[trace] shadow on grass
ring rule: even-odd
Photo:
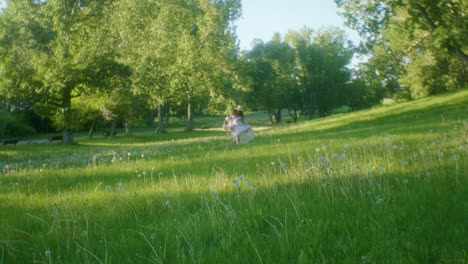
[[[200,263],[220,263],[229,259],[231,263],[261,262],[266,263],[286,263],[302,261],[319,262],[324,259],[331,262],[360,262],[363,256],[377,262],[386,260],[394,262],[437,263],[446,259],[459,260],[464,258],[464,239],[463,187],[450,177],[419,179],[410,174],[396,173],[363,179],[358,175],[323,179],[315,176],[306,176],[296,183],[283,183],[281,178],[275,178],[270,187],[260,187],[243,182],[239,191],[234,183],[217,191],[166,193],[155,192],[148,185],[137,190],[129,189],[123,192],[111,191],[99,191],[102,195],[86,193],[78,199],[34,207],[16,205],[11,201],[0,205],[2,219],[2,247],[8,252],[3,259],[7,262],[28,262],[44,254],[47,249],[52,250],[54,260],[68,262],[81,261],[84,253],[78,245],[86,243],[86,248],[104,262],[106,256],[123,263],[127,261],[140,262],[142,257],[155,261],[175,262],[182,258],[193,259]],[[402,179],[409,179],[408,183],[402,183]]]

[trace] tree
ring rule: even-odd
[[[466,83],[467,59],[467,48],[465,17],[467,10],[466,1],[441,0],[437,1],[427,0],[389,0],[381,1],[335,0],[338,6],[343,8],[348,25],[357,30],[367,41],[366,46],[368,51],[372,55],[371,62],[380,76],[384,76],[384,82],[392,84],[395,78],[402,88],[409,91],[411,97],[416,98],[462,87]],[[378,57],[390,58],[390,60],[382,60]]]
[[[317,93],[314,86],[314,79],[313,75],[315,71],[313,65],[315,62],[316,53],[313,45],[314,31],[309,28],[305,27],[298,31],[291,31],[286,34],[285,38],[286,42],[294,48],[296,57],[296,68],[297,80],[302,100],[302,112],[307,114],[309,118],[312,118],[315,113],[317,102]]]
[[[296,69],[297,77],[302,95],[305,110],[310,118],[318,111],[321,116],[328,114],[332,108],[345,104],[345,98],[346,84],[351,78],[350,72],[347,66],[350,62],[353,56],[354,48],[350,41],[346,39],[343,31],[332,27],[316,32],[308,28],[304,28],[298,32],[291,31],[286,36],[286,40],[296,51]]]
[[[283,42],[279,33],[276,33],[268,43],[258,42],[254,45],[253,49],[244,55],[244,64],[246,68],[245,75],[248,79],[246,84],[251,89],[247,96],[252,97],[252,103],[264,110],[269,114],[271,123],[279,123],[282,119],[282,108],[294,109],[294,103],[291,99],[295,95],[294,90],[296,87],[295,72],[294,74],[295,60],[294,51],[287,43]],[[297,115],[293,115],[293,119],[297,121]]]
[[[180,26],[180,17],[173,14],[179,14],[185,10],[182,3],[167,1],[134,0],[130,1],[119,1],[117,5],[117,10],[113,29],[120,36],[119,49],[126,51],[123,55],[125,63],[131,67],[133,72],[133,94],[147,99],[143,102],[151,109],[157,109],[159,119],[157,132],[163,132],[164,128],[162,120],[163,113],[163,105],[167,103],[173,95],[171,83],[171,79],[174,75],[174,69],[172,65],[176,63],[176,57]]]
[[[10,93],[10,98],[28,102],[39,115],[49,117],[53,120],[55,127],[63,131],[63,143],[68,144],[73,143],[72,131],[80,127],[75,109],[72,103],[73,99],[84,94],[91,94],[97,89],[111,89],[109,80],[124,79],[130,75],[129,68],[117,61],[117,54],[113,48],[115,38],[106,27],[112,15],[111,5],[112,1],[108,0],[98,1],[87,1],[83,0],[65,1],[55,0],[39,1],[15,0],[10,2],[1,15],[2,27],[0,38],[3,45],[0,54],[2,61],[2,92]],[[18,65],[12,72],[6,68],[16,61]],[[22,94],[22,98],[17,98],[18,94]],[[26,72],[28,77],[22,78]]]
[[[353,56],[353,45],[345,37],[343,31],[336,28],[330,28],[318,33],[314,40],[313,49],[315,54],[314,58],[317,63],[314,64],[313,81],[316,88],[317,106],[320,116],[325,116],[334,108],[346,104],[346,94],[345,94],[347,82],[352,78],[349,70],[346,66],[350,63]]]
[[[240,9],[241,5],[239,0],[200,0],[189,2],[186,8],[186,12],[179,14],[180,22],[183,26],[178,33],[179,37],[177,45],[177,59],[174,65],[176,74],[171,82],[178,91],[178,95],[186,102],[187,108],[187,131],[193,130],[193,106],[195,98],[205,96],[222,98],[225,93],[224,89],[230,87],[226,85],[234,77],[235,63],[237,56],[238,49],[235,41],[236,40],[233,23],[240,15]]]
[[[232,23],[240,14],[240,0],[231,0],[161,1],[141,0],[135,1],[123,0],[118,4],[117,21],[115,31],[119,33],[121,41],[121,49],[126,50],[125,61],[133,70],[133,89],[135,94],[146,96],[149,107],[153,109],[158,109],[159,122],[157,131],[163,131],[163,119],[164,106],[184,103],[187,107],[187,130],[191,130],[193,125],[193,106],[197,98],[203,97],[221,97],[227,80],[233,75],[233,64],[237,54],[234,31]]]

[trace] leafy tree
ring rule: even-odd
[[[218,99],[223,99],[224,89],[229,87],[229,79],[233,78],[238,49],[236,45],[233,21],[239,17],[241,4],[239,0],[220,0],[216,1],[208,0],[189,1],[187,8],[187,12],[179,14],[180,22],[183,26],[178,33],[179,35],[177,47],[177,59],[174,65],[176,74],[172,81],[172,83],[177,90],[181,100],[184,100],[187,106],[187,130],[193,130],[193,108],[194,100],[198,97],[218,97]]]
[[[21,111],[7,111],[0,108],[0,138],[15,137],[31,135],[35,134],[36,130],[31,126],[25,111],[19,112]]]
[[[333,108],[345,104],[346,100],[345,90],[346,92],[346,83],[351,79],[350,70],[346,67],[350,62],[354,53],[353,45],[346,38],[343,31],[336,28],[329,28],[316,32],[308,28],[304,28],[298,32],[291,31],[286,36],[286,40],[296,51],[296,69],[297,77],[302,95],[305,110],[311,118],[317,110],[321,116],[326,115]]]
[[[171,85],[170,81],[173,76],[173,65],[176,60],[176,56],[179,34],[179,16],[174,16],[174,14],[179,14],[184,11],[183,4],[169,1],[160,1],[160,2],[148,0],[128,1],[118,1],[115,22],[112,27],[119,35],[120,40],[119,45],[119,49],[125,51],[123,55],[125,63],[131,67],[133,71],[133,94],[147,98],[145,104],[151,109],[158,109],[159,115],[162,118],[162,106],[167,103],[172,95]],[[164,131],[163,122],[159,122],[158,132]]]
[[[314,84],[314,67],[316,52],[313,46],[314,31],[309,28],[305,27],[298,31],[291,31],[286,34],[285,38],[286,42],[294,48],[296,55],[296,69],[297,79],[302,100],[302,112],[307,114],[310,119],[314,115],[317,102],[317,93]]]
[[[272,123],[278,123],[282,121],[281,110],[286,107],[294,112],[295,102],[291,100],[295,95],[294,90],[296,87],[295,72],[295,60],[294,51],[287,43],[283,42],[279,33],[276,33],[268,43],[257,42],[251,51],[245,54],[244,59],[244,64],[248,69],[244,72],[248,78],[247,82],[251,90],[249,94],[255,104],[269,114]],[[292,115],[294,120],[297,120],[297,113]]]
[[[367,41],[367,49],[372,56],[371,64],[382,78],[385,83],[393,84],[396,78],[401,88],[408,90],[411,97],[416,98],[462,87],[466,82],[467,60],[467,50],[465,16],[467,9],[466,1],[441,0],[437,1],[427,0],[389,0],[381,1],[335,0],[338,6],[343,8],[348,25],[357,30]]]
[[[193,107],[199,97],[221,97],[227,80],[232,76],[234,63],[237,54],[234,31],[232,23],[239,15],[240,9],[240,1],[236,0],[213,1],[209,0],[183,1],[158,1],[144,0],[132,1],[122,0],[118,5],[119,10],[115,30],[119,33],[121,41],[121,49],[128,51],[125,55],[125,61],[134,70],[134,94],[146,96],[148,106],[153,109],[158,109],[159,114],[158,131],[163,131],[163,124],[162,119],[165,106],[170,105],[174,107],[183,104],[187,106],[187,129],[192,130],[193,114]]]
[[[70,145],[73,141],[72,131],[80,127],[77,114],[71,100],[84,94],[91,94],[97,89],[111,89],[109,80],[116,80],[130,75],[129,69],[117,61],[117,53],[112,49],[114,37],[106,27],[112,16],[112,1],[108,0],[98,1],[87,1],[83,0],[65,1],[56,0],[42,1],[12,0],[1,14],[2,31],[0,37],[3,47],[0,52],[2,59],[2,92],[10,94],[9,98],[13,98],[20,93],[22,97],[18,99],[32,104],[35,111],[42,116],[51,117],[56,127],[63,130],[63,142]],[[16,61],[18,65],[14,71],[4,70]],[[27,73],[27,78],[21,77]]]
[[[315,60],[313,75],[313,82],[316,87],[317,105],[320,116],[326,116],[333,108],[345,104],[347,96],[344,92],[346,89],[346,84],[351,78],[350,71],[346,66],[350,63],[353,55],[353,45],[345,37],[343,31],[336,28],[330,28],[318,33],[314,39],[314,43],[312,48]]]

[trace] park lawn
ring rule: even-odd
[[[73,147],[57,144],[36,144],[0,147],[0,263],[340,263],[467,263],[466,192],[468,141],[468,93],[467,89],[456,92],[416,101],[349,113],[257,131],[256,140],[246,145],[231,145],[226,131],[211,129],[155,135],[142,133],[108,139],[79,139]]]

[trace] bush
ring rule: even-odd
[[[36,130],[26,122],[24,116],[20,113],[15,113],[3,111],[0,111],[0,136],[5,138],[6,137],[10,137],[27,136],[36,134]]]

